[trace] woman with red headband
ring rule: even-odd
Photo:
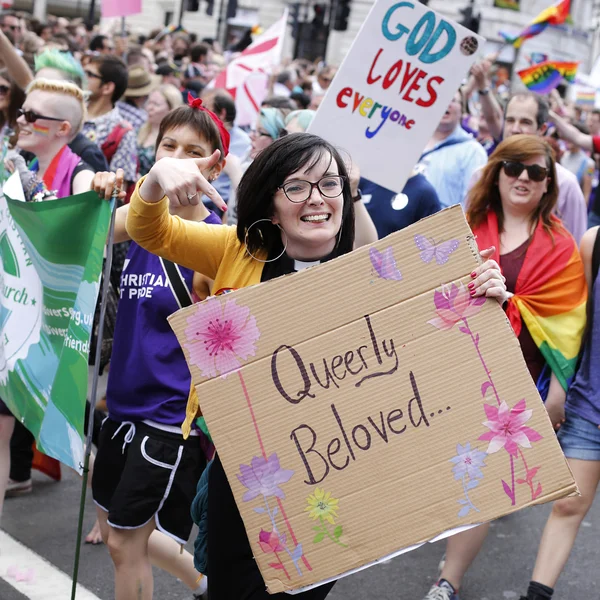
[[[115,568],[115,600],[152,598],[153,583],[151,563],[166,569],[192,588],[196,599],[206,595],[206,579],[193,570],[192,556],[179,550],[187,542],[192,526],[190,508],[205,461],[199,431],[195,430],[184,441],[181,430],[190,388],[190,376],[183,354],[166,318],[180,307],[191,304],[194,291],[199,291],[201,276],[191,270],[161,259],[132,242],[121,277],[120,294],[107,390],[108,416],[102,427],[92,480],[92,489],[103,539],[108,546]],[[229,150],[229,135],[220,120],[197,100],[171,111],[161,122],[156,145],[156,158],[209,158],[217,149],[224,158]],[[182,219],[220,224],[221,220],[201,203],[172,210]],[[117,178],[112,173],[99,173],[94,180],[91,188],[110,198]],[[124,225],[128,209],[126,205],[117,211],[115,243],[128,238]],[[208,181],[215,181],[226,161],[221,160],[201,173]]]

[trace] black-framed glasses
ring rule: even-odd
[[[548,169],[537,164],[531,165],[526,165],[520,162],[514,161],[503,161],[503,165],[504,173],[509,177],[513,177],[518,178],[526,169],[529,179],[535,182],[543,182],[548,176]]]
[[[26,122],[30,123],[34,123],[38,120],[47,120],[61,122],[66,120],[62,118],[53,117],[42,115],[31,110],[18,109],[17,113],[19,117],[23,116]]]
[[[85,68],[84,72],[87,77],[90,78],[96,79],[103,80],[103,78],[102,76],[97,74],[90,70],[86,69]]]
[[[4,85],[0,85],[0,95],[4,95],[8,93],[10,90],[10,86]]]
[[[312,194],[314,188],[316,187],[322,196],[326,198],[334,198],[339,197],[342,193],[345,180],[345,176],[327,176],[314,183],[304,180],[292,180],[285,183],[277,189],[282,189],[288,200],[294,203],[302,203],[309,199]]]

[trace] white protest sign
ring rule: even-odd
[[[350,153],[363,176],[395,192],[400,192],[432,134],[475,59],[484,39],[463,27],[448,20],[416,1],[378,0],[374,5],[327,92],[309,130]]]

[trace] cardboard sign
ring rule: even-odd
[[[400,192],[453,97],[459,88],[484,40],[465,28],[444,18],[416,1],[378,0],[371,10],[319,108],[309,130],[349,152],[360,168],[361,175],[395,192]]]
[[[254,555],[270,593],[303,589],[345,575],[433,539],[453,529],[487,521],[531,505],[551,501],[577,491],[508,319],[496,301],[471,298],[466,287],[480,258],[471,232],[458,205],[334,261],[270,282],[211,299],[176,313],[169,319],[184,350],[204,414],[245,525]]]

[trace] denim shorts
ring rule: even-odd
[[[557,436],[563,452],[567,458],[594,461],[600,461],[600,429],[593,423],[579,416],[572,412],[566,413],[566,419],[558,431]]]

